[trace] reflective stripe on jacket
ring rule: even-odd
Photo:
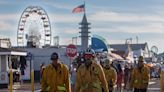
[[[66,91],[66,90],[65,86],[57,86],[57,89],[61,91]]]

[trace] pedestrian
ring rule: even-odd
[[[27,62],[25,58],[26,57],[20,56],[20,62],[19,62],[21,74],[20,72],[20,83],[23,84],[23,78],[25,75],[25,71],[28,66]]]
[[[125,64],[124,73],[124,89],[127,89],[128,87],[129,82],[130,78],[130,73],[131,75],[130,70],[130,68],[128,64]]]
[[[87,49],[84,55],[84,59],[85,63],[80,66],[77,72],[77,78],[75,86],[75,92],[102,92],[102,87],[103,87],[105,92],[108,92],[108,87],[104,72],[103,73],[103,69],[100,64],[97,64],[95,58],[96,58],[95,55],[94,51],[91,49]]]
[[[55,53],[52,53],[51,57],[52,63],[45,67],[45,70],[44,68],[41,84],[41,92],[71,92],[71,86],[70,82],[69,71],[66,65],[61,63],[59,60],[59,56],[58,53],[54,52]]]
[[[145,65],[144,64],[144,60],[143,56],[140,56],[138,60],[138,64],[137,67],[134,68],[132,72],[131,83],[130,82],[131,88],[134,88],[134,92],[147,92],[148,85],[150,77],[150,72],[149,68]]]
[[[117,92],[122,92],[122,86],[124,75],[122,68],[120,63],[118,64],[117,65],[117,84],[116,82],[117,86]]]
[[[75,62],[73,62],[71,66],[70,72],[71,74],[71,86],[72,92],[74,92],[76,79],[77,69],[77,63]]]
[[[43,72],[45,68],[45,63],[43,61],[42,64],[40,66],[40,79],[42,79]]]
[[[104,63],[104,67],[103,67],[106,79],[108,84],[109,92],[113,92],[115,84],[116,84],[117,80],[117,74],[116,70],[112,67],[111,66],[111,62],[113,61],[111,61],[107,58]]]
[[[115,64],[113,60],[112,59],[111,67],[115,69],[117,73],[117,71],[116,62]]]

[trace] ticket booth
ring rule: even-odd
[[[8,74],[10,68],[12,68],[12,62],[11,61],[12,57],[17,57],[19,61],[20,56],[25,56],[28,54],[26,53],[28,52],[19,50],[8,48],[1,48],[0,46],[0,88],[7,88],[9,83],[9,79]]]

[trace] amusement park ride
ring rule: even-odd
[[[26,47],[24,46],[31,47],[35,47],[46,46],[50,46],[51,42],[51,26],[49,18],[45,10],[42,8],[38,6],[30,6],[26,8],[23,12],[21,16],[18,24],[17,35],[17,45],[20,47]]]
[[[9,71],[10,69],[13,73],[14,78],[15,78],[14,71],[19,72],[21,72],[18,70],[23,69],[20,71],[22,71],[26,72],[23,74],[26,74],[22,77],[23,81],[25,79],[30,80],[30,72],[32,68],[31,67],[33,66],[32,59],[27,59],[29,58],[29,54],[27,53],[32,53],[36,52],[37,57],[40,52],[39,51],[45,55],[46,50],[47,52],[48,53],[47,49],[43,51],[42,51],[38,48],[45,46],[50,46],[51,42],[51,26],[49,18],[45,10],[42,8],[38,6],[30,6],[26,8],[21,15],[20,19],[19,20],[17,32],[17,45],[19,46],[15,47],[11,48],[12,47],[4,48],[0,48],[0,88],[4,88],[8,87],[9,81]],[[13,66],[18,64],[14,61],[18,61],[20,62],[19,64],[25,62],[27,63],[28,67],[26,67],[26,71],[22,68],[20,67],[25,67],[26,64],[13,68]],[[36,62],[36,63],[38,66],[40,62]],[[22,61],[21,58],[24,58]],[[50,53],[52,53],[53,52],[48,52]],[[34,58],[37,59],[39,58]],[[45,59],[48,60],[50,59]],[[35,60],[38,61],[40,60]],[[32,47],[32,51],[31,49]],[[54,51],[53,49],[52,51]],[[22,72],[21,73],[22,76]]]

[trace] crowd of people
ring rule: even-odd
[[[81,53],[79,53],[78,57],[72,63],[69,68],[64,64],[59,61],[59,57],[58,53],[54,52],[51,56],[52,63],[45,67],[43,73],[42,71],[41,90],[43,92],[114,92],[115,89],[116,91],[117,92],[122,92],[123,89],[129,90],[131,92],[147,92],[148,85],[150,77],[150,69],[146,66],[144,64],[144,58],[140,55],[138,59],[138,63],[135,67],[133,64],[128,64],[128,63],[124,65],[123,66],[121,62],[112,62],[108,56],[102,59],[99,59],[96,53],[91,49],[87,49],[87,50]]]

